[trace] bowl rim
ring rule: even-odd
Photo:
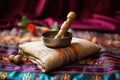
[[[52,38],[44,36],[45,34],[53,32],[59,32],[57,31],[48,31],[42,34],[41,35],[42,38],[50,39],[53,40],[51,39],[55,40],[54,38]],[[66,36],[63,38],[57,39],[56,40],[68,39],[68,38],[72,38],[72,32],[67,32],[65,33],[70,35],[71,36]]]

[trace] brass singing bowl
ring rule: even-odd
[[[57,35],[58,31],[47,31],[47,32],[42,34],[41,36],[43,40],[45,46],[52,48],[61,48],[69,46],[71,43],[72,37],[72,33],[70,32],[66,32],[62,38],[58,39],[54,39],[55,36]]]

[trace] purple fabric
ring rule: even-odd
[[[99,52],[95,57],[95,54],[93,58],[92,56],[87,59],[80,60],[72,64],[65,65],[60,68],[57,68],[57,70],[52,70],[54,71],[50,73],[58,72],[57,73],[63,72],[61,73],[65,72],[69,73],[70,71],[70,74],[72,70],[74,72],[72,73],[77,73],[77,71],[80,75],[81,71],[83,73],[95,74],[94,73],[104,74],[108,72],[109,73],[119,71],[119,66],[117,66],[114,64],[119,64],[120,62],[119,63],[119,58],[120,54],[118,53],[113,53],[106,51],[102,52]],[[9,46],[10,47],[6,46],[5,47],[0,45],[0,54],[1,52],[0,61],[0,69],[6,71],[11,71],[26,72],[41,72],[41,70],[37,68],[38,67],[33,64],[34,63],[29,64],[25,64],[25,61],[21,66],[9,63],[5,64],[5,61],[3,57],[1,56],[5,55],[7,56],[11,54],[12,54],[16,55],[13,53],[18,51],[17,46],[12,48]],[[107,67],[102,67],[105,66]],[[8,62],[7,60],[6,62]],[[112,65],[113,63],[114,65]],[[4,51],[6,52],[3,52]],[[109,64],[110,63],[112,64]]]
[[[76,21],[74,21],[71,27],[74,29],[87,30],[105,31],[114,32],[120,32],[120,0],[73,0],[34,0],[6,0],[0,0],[0,29],[8,29],[13,27],[17,27],[17,24],[20,20],[22,16],[27,16],[27,18],[32,22],[41,25],[46,26],[50,26],[56,21],[60,22],[59,23],[60,26],[63,20],[64,21],[66,18],[67,13],[72,10],[76,12],[77,13],[77,17]]]

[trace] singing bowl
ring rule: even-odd
[[[57,35],[58,31],[48,31],[44,33],[41,35],[41,36],[43,40],[45,46],[52,48],[61,48],[69,46],[71,43],[72,37],[72,33],[70,32],[66,32],[62,38],[58,39],[54,39],[55,36]]]

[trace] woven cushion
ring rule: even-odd
[[[73,37],[71,45],[65,48],[59,48],[55,49],[46,47],[43,43],[43,41],[33,42],[29,42],[19,45],[20,53],[21,51],[22,55],[27,55],[27,56],[29,59],[30,60],[34,63],[37,64],[38,68],[41,69],[42,72],[46,72],[61,66],[65,64],[67,64],[71,62],[73,62],[77,60],[82,59],[97,52],[101,49],[101,47],[90,42],[84,39],[74,38]]]

